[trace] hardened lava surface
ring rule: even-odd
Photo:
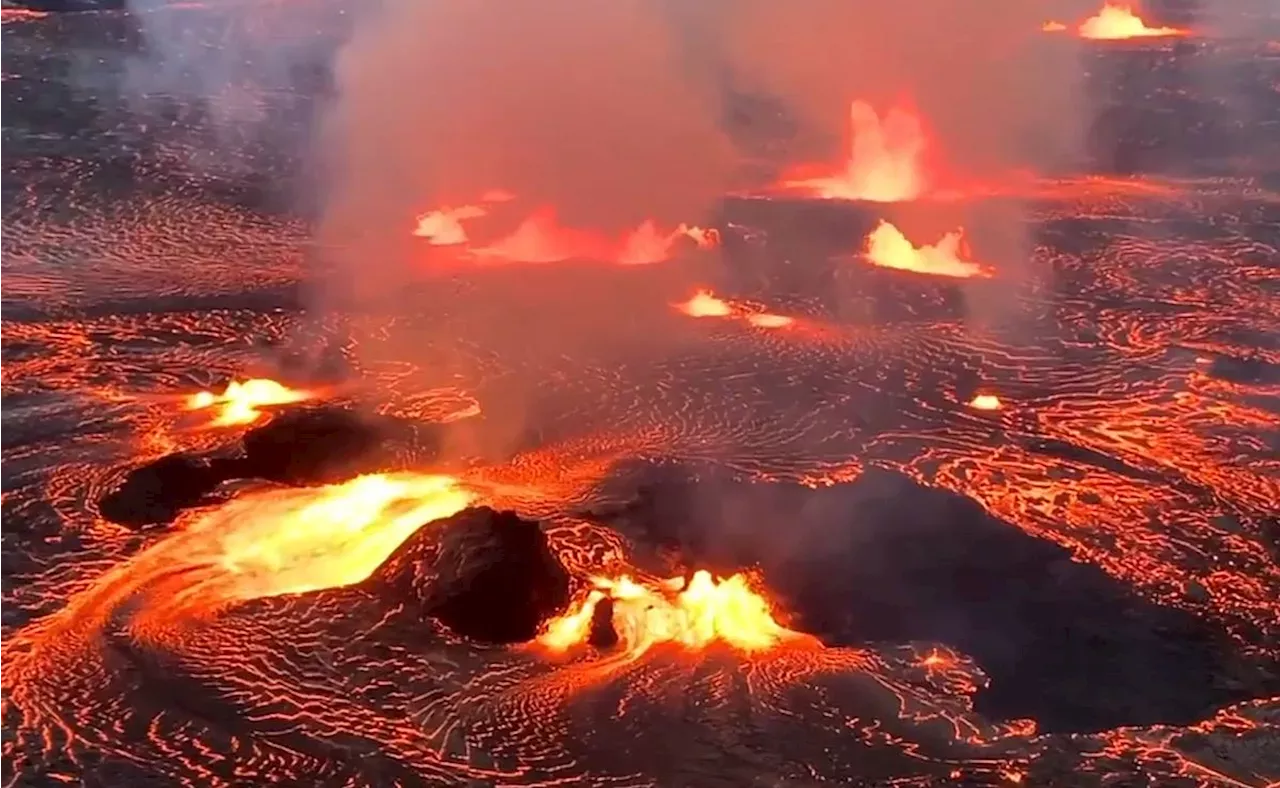
[[[106,98],[76,94],[56,54],[97,15],[6,21],[3,346],[4,778],[7,785],[698,785],[1266,786],[1280,779],[1280,520],[1280,291],[1280,207],[1274,151],[1240,142],[1280,121],[1280,54],[1262,44],[1201,42],[1170,51],[1112,49],[1095,65],[1131,79],[1097,134],[1114,137],[1108,175],[1045,183],[1033,206],[1034,253],[990,280],[955,283],[870,267],[846,253],[856,238],[794,236],[846,209],[758,200],[724,206],[724,255],[638,268],[557,265],[424,275],[414,311],[388,317],[306,309],[307,228],[233,171],[192,164],[206,139],[183,118],[157,131]],[[348,585],[237,601],[207,615],[179,614],[196,577],[214,584],[217,567],[185,566],[182,547],[202,544],[185,508],[239,494],[201,481],[173,508],[119,511],[131,480],[158,461],[179,477],[217,462],[253,466],[226,481],[286,496],[327,476],[330,450],[362,472],[417,470],[464,475],[537,554],[524,563],[551,607],[601,573],[756,569],[790,627],[819,638],[747,655],[729,648],[655,648],[631,660],[605,650],[551,656],[511,635],[471,637],[472,614],[501,604],[501,582],[476,599],[448,594],[462,559],[507,541],[456,531],[483,508],[413,530],[368,577]],[[306,432],[307,464],[276,462],[298,408],[247,428],[213,429],[181,405],[188,394],[258,372],[326,393],[324,407],[358,409],[399,424],[369,453]],[[1189,57],[1213,63],[1251,92],[1247,122],[1224,119],[1171,76]],[[684,316],[670,307],[706,285],[796,319],[783,329]],[[243,170],[275,174],[288,163],[259,139],[241,145]],[[51,100],[85,113],[60,131]],[[1161,124],[1152,119],[1174,110],[1214,122]],[[982,393],[999,396],[995,411],[968,404]]]

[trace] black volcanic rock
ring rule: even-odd
[[[709,469],[669,464],[644,471],[628,469],[627,481],[635,492],[630,501],[594,515],[644,543],[675,551],[689,565],[722,573],[758,566],[795,626],[832,644],[942,642],[972,656],[991,679],[990,687],[976,696],[978,711],[1000,718],[1034,718],[1045,732],[1090,731],[1135,724],[1188,724],[1231,702],[1272,694],[1279,688],[1265,666],[1250,666],[1238,657],[1225,633],[1183,611],[1154,604],[1096,567],[1074,561],[1068,550],[987,515],[976,502],[947,491],[921,486],[903,475],[872,467],[854,483],[814,490],[797,485],[749,483]]]
[[[358,474],[385,470],[397,449],[411,450],[418,458],[435,450],[435,433],[396,419],[366,415],[336,408],[313,408],[283,413],[262,426],[244,433],[241,456],[173,454],[132,470],[122,483],[97,502],[102,517],[125,526],[140,527],[170,522],[183,510],[201,504],[222,483],[236,479],[257,479],[285,484],[337,483]]]
[[[540,525],[509,512],[499,512],[487,507],[469,508],[449,518],[432,523],[394,553],[375,575],[373,583],[387,587],[394,596],[412,607],[416,601],[421,615],[434,618],[456,633],[472,640],[494,643],[512,643],[533,640],[545,620],[566,610],[569,599],[569,576],[548,545]]]
[[[170,522],[183,510],[196,505],[228,477],[226,463],[185,454],[175,454],[166,456],[132,470],[118,486],[102,497],[98,503],[99,514],[112,522],[132,527],[142,527]]]
[[[282,413],[263,426],[246,432],[242,441],[244,456],[242,477],[296,484],[336,482],[361,472],[369,472],[382,456],[381,450],[393,431],[390,420],[365,416],[352,411],[329,408],[312,408]]]

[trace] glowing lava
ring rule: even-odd
[[[676,305],[677,309],[687,315],[694,317],[729,317],[733,312],[733,307],[727,302],[715,296],[708,291],[700,290],[693,295],[689,300]]]
[[[315,397],[311,392],[296,390],[270,379],[250,379],[243,382],[232,381],[221,395],[208,391],[202,391],[192,395],[187,399],[186,406],[187,410],[203,410],[216,407],[220,410],[211,424],[215,426],[230,426],[250,424],[262,416],[262,407],[298,403]]]
[[[343,483],[311,488],[270,489],[244,494],[220,506],[202,512],[174,534],[124,566],[136,589],[148,591],[155,614],[208,612],[241,601],[351,585],[366,579],[407,539],[426,523],[449,517],[471,504],[475,496],[450,476],[405,473],[360,476]]]
[[[1079,28],[1079,35],[1084,38],[1098,40],[1117,40],[1138,38],[1181,36],[1188,35],[1189,31],[1170,27],[1148,27],[1128,4],[1107,2],[1096,15],[1084,21]]]
[[[850,107],[850,138],[848,156],[839,172],[817,177],[794,177],[783,180],[783,188],[805,191],[820,198],[885,202],[905,201],[919,197],[927,188],[923,158],[927,145],[927,139],[919,118],[910,110],[900,107],[891,108],[882,119],[870,104],[856,100]]]
[[[530,215],[510,234],[487,245],[472,249],[471,253],[483,259],[527,263],[552,263],[570,260],[600,260],[626,265],[638,265],[662,262],[672,257],[680,243],[687,241],[702,249],[711,248],[719,244],[719,235],[715,230],[682,224],[670,231],[661,230],[653,221],[646,221],[617,239],[595,231],[564,227],[559,223],[554,209],[544,207]]]
[[[276,489],[247,494],[200,515],[183,530],[183,560],[218,567],[218,580],[209,584],[219,602],[244,600],[351,585],[367,578],[401,544],[426,523],[451,516],[471,504],[475,496],[450,476],[407,474],[364,475],[339,484],[310,488]],[[187,595],[202,593],[201,584],[185,590]]]
[[[433,245],[452,245],[463,244],[468,241],[468,236],[462,224],[464,220],[486,216],[487,211],[480,206],[468,205],[457,208],[442,208],[419,215],[413,235],[427,239]]]
[[[981,265],[964,259],[962,249],[963,234],[959,231],[948,233],[934,245],[913,246],[897,227],[882,220],[867,238],[865,254],[868,260],[874,265],[932,275],[960,278],[983,277],[991,275]]]
[[[793,317],[766,312],[757,311],[757,307],[727,301],[704,289],[698,291],[686,301],[672,305],[675,309],[688,316],[698,318],[714,317],[739,319],[754,327],[764,329],[778,329],[793,325],[797,321]]]
[[[457,207],[442,207],[428,211],[418,216],[413,235],[427,239],[431,245],[445,246],[465,244],[470,240],[462,223],[467,220],[489,216],[489,210],[485,205],[512,201],[516,197],[507,191],[494,189],[486,192],[479,199],[479,204],[470,204]]]
[[[563,651],[588,639],[596,607],[607,598],[612,601],[612,623],[621,647],[630,658],[637,658],[657,644],[674,643],[688,649],[703,649],[718,641],[747,652],[762,651],[803,636],[778,624],[772,614],[768,600],[752,589],[745,575],[737,574],[718,581],[707,571],[699,570],[688,580],[678,577],[652,583],[640,583],[625,575],[617,579],[593,578],[594,589],[577,609],[548,622],[538,642],[549,649]]]

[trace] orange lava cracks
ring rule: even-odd
[[[612,622],[622,648],[629,658],[637,658],[658,644],[670,642],[691,650],[703,649],[719,641],[747,653],[770,649],[786,641],[804,636],[779,625],[771,613],[769,602],[750,585],[746,576],[739,573],[718,581],[706,570],[699,570],[688,579],[679,576],[656,582],[638,582],[625,575],[615,579],[597,577],[592,579],[594,589],[576,609],[547,623],[537,643],[553,651],[563,651],[587,641],[597,606],[607,598],[613,603]]]
[[[1084,21],[1078,28],[1079,35],[1083,38],[1095,40],[1118,40],[1142,38],[1186,36],[1191,31],[1170,27],[1148,27],[1128,3],[1108,3],[1095,15]]]
[[[252,424],[261,417],[266,407],[299,403],[316,397],[314,393],[290,388],[276,381],[268,379],[250,379],[243,382],[232,381],[220,395],[206,390],[189,396],[184,407],[189,410],[196,411],[217,408],[217,414],[211,422],[211,426],[224,427]]]
[[[867,238],[865,252],[868,262],[881,267],[892,268],[930,275],[958,278],[989,277],[990,273],[985,267],[964,258],[962,231],[947,233],[937,244],[915,246],[893,225],[882,220]]]
[[[928,188],[923,157],[929,144],[921,122],[911,110],[901,107],[890,108],[882,118],[871,104],[855,100],[850,107],[850,137],[847,157],[837,171],[817,176],[806,176],[798,172],[784,178],[781,188],[825,199],[858,200],[881,202],[897,202],[919,198]]]

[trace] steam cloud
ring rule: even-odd
[[[949,166],[975,172],[1034,162],[1041,166],[1075,152],[1079,136],[1073,75],[1080,67],[1062,45],[1047,47],[1037,28],[1052,11],[1048,4],[1001,0],[976,7],[940,0],[871,4],[808,0],[784,4],[761,0],[712,0],[694,5],[656,0],[552,0],[528,6],[485,0],[456,3],[389,0],[357,29],[337,65],[338,104],[325,132],[325,153],[330,180],[322,237],[357,267],[407,265],[411,242],[405,230],[416,213],[434,205],[464,203],[491,189],[507,189],[533,204],[554,204],[565,223],[613,232],[646,219],[699,222],[736,177],[732,141],[724,128],[724,83],[776,96],[817,136],[840,140],[850,100],[862,97],[884,106],[908,96],[926,118]]]

